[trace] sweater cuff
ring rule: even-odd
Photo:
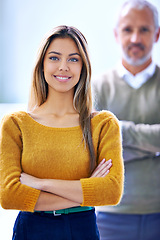
[[[28,195],[24,201],[24,207],[23,211],[34,212],[34,209],[38,199],[41,191],[36,189],[30,189],[29,195]]]
[[[94,191],[94,187],[92,182],[90,181],[88,180],[90,179],[80,179],[81,184],[83,193],[83,201],[81,205],[82,206],[94,206],[95,199],[93,199],[94,193],[93,195]]]

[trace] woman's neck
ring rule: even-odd
[[[53,94],[48,95],[46,102],[42,105],[43,112],[44,111],[48,113],[53,113],[59,116],[62,116],[68,113],[76,113],[76,110],[74,109],[73,102],[73,96],[65,93],[60,93],[62,94]]]
[[[40,106],[34,109],[30,114],[32,118],[41,124],[46,126],[62,128],[65,127],[72,127],[79,126],[79,115],[76,111],[73,106],[73,99],[71,98],[59,98],[49,98],[51,97],[47,98],[46,102],[44,103]]]

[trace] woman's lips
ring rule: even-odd
[[[64,76],[54,75],[55,78],[60,82],[66,82],[72,78],[69,76]]]

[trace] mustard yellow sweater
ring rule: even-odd
[[[102,111],[91,120],[92,128],[93,141],[97,157],[97,164],[104,158],[107,160],[112,159],[112,167],[108,175],[103,178],[89,178],[89,154],[82,141],[82,132],[80,126],[65,128],[58,128],[48,127],[41,124],[32,119],[28,113],[20,111],[5,116],[1,122],[0,143],[0,158],[1,204],[4,209],[15,209],[25,211],[33,211],[40,193],[40,191],[20,183],[20,175],[22,171],[39,178],[74,180],[80,180],[83,192],[83,201],[82,206],[116,205],[120,200],[123,190],[123,165],[121,139],[118,121],[112,113],[106,111]]]

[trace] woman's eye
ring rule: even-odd
[[[78,62],[78,59],[76,58],[71,58],[67,61],[74,62]]]
[[[58,57],[53,56],[49,58],[49,59],[53,61],[57,61],[58,59]]]

